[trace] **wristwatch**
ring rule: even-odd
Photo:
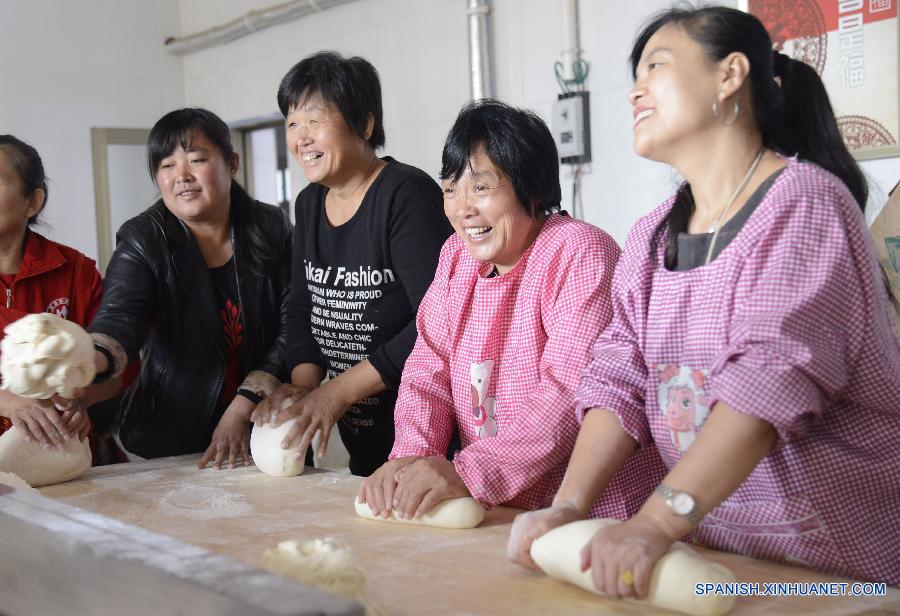
[[[655,493],[661,496],[668,507],[677,515],[686,519],[694,525],[698,525],[704,516],[700,513],[693,497],[689,494],[672,488],[664,484],[660,484],[655,488]]]

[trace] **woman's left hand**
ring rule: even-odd
[[[394,495],[392,508],[397,516],[402,519],[408,519],[428,513],[434,506],[446,499],[470,496],[470,492],[456,471],[454,465],[442,455],[420,458],[396,472],[397,485]]]
[[[581,570],[585,571],[590,568],[594,584],[601,593],[613,599],[629,597],[644,598],[649,591],[650,578],[654,567],[661,557],[665,555],[674,541],[662,525],[651,517],[639,513],[630,520],[601,529],[581,551]]]
[[[250,466],[249,445],[250,415],[254,406],[253,402],[241,396],[236,396],[219,421],[213,433],[211,442],[198,465],[202,470],[211,460],[215,469],[221,469],[226,457],[231,468],[236,468],[239,456],[244,466]]]

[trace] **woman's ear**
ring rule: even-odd
[[[235,152],[232,157],[229,163],[229,169],[231,177],[233,178],[236,176],[239,165],[239,153]]]
[[[731,96],[739,90],[747,80],[750,72],[750,64],[746,55],[740,52],[733,52],[718,62],[719,68],[719,92],[723,100]]]
[[[371,137],[374,130],[374,118],[373,114],[369,113],[367,117],[367,124],[365,134],[365,140],[368,141]]]
[[[46,200],[46,192],[42,189],[38,187],[28,199],[28,206],[26,210],[26,218],[30,219],[39,214],[44,207]]]

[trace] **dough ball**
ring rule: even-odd
[[[264,551],[260,564],[262,568],[335,593],[352,597],[359,594],[365,582],[365,575],[359,567],[349,547],[343,542],[329,538],[301,542],[293,540],[283,541],[278,544],[277,548]]]
[[[724,566],[706,559],[684,544],[676,543],[659,561],[652,572],[648,597],[640,601],[662,608],[699,616],[720,616],[730,611],[735,601],[734,596],[696,595],[694,591],[697,583],[732,583],[736,581],[734,574]],[[532,559],[548,576],[574,584],[586,590],[599,594],[592,581],[590,569],[584,572],[580,571],[580,551],[600,528],[619,522],[611,519],[591,519],[570,523],[552,530],[533,542],[530,552]]]
[[[81,441],[76,437],[66,442],[62,451],[55,448],[45,449],[37,443],[25,441],[19,429],[14,426],[0,436],[0,472],[13,473],[25,480],[30,486],[37,487],[65,482],[80,476],[91,466],[92,456],[87,439]]]
[[[427,513],[418,518],[414,517],[408,520],[398,518],[393,511],[388,519],[375,515],[367,503],[362,504],[356,499],[354,503],[356,512],[360,517],[378,521],[429,526],[453,529],[461,529],[474,528],[481,523],[485,515],[485,509],[472,497],[459,497],[440,502]]]
[[[299,445],[290,449],[282,449],[281,443],[288,432],[296,424],[297,418],[293,418],[274,428],[267,424],[253,426],[251,434],[250,445],[251,455],[256,466],[266,474],[276,476],[294,476],[302,474],[304,470],[304,457],[297,457]]]
[[[94,352],[93,341],[88,333],[78,325],[52,313],[39,313],[28,315],[10,324],[4,330],[6,335],[0,344],[0,375],[3,381],[3,388],[16,395],[36,399],[47,399],[56,394],[70,399],[74,389],[89,386],[95,375]]]

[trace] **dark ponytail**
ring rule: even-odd
[[[772,51],[772,41],[763,24],[754,15],[718,5],[696,9],[673,8],[658,14],[639,34],[632,49],[630,60],[634,77],[645,46],[651,37],[665,25],[676,24],[701,45],[710,59],[716,63],[734,52],[741,52],[749,59],[750,69],[749,78],[754,118],[764,146],[787,156],[795,156],[814,163],[831,172],[845,183],[861,209],[865,208],[868,192],[865,178],[843,142],[824,86],[816,72],[804,63]],[[651,249],[654,254],[661,237],[666,236],[665,264],[672,269],[677,261],[677,235],[686,231],[695,206],[690,186],[685,182],[679,189],[673,207],[653,233]]]
[[[19,178],[22,185],[22,195],[26,198],[32,197],[37,189],[44,191],[44,207],[48,197],[48,191],[47,180],[42,161],[36,149],[32,146],[11,135],[0,135],[0,150],[6,154],[14,171]],[[27,224],[31,225],[37,222],[40,211],[28,219]]]

